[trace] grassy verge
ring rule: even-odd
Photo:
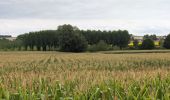
[[[129,54],[142,53],[170,53],[170,50],[121,50],[123,51],[120,50],[118,51],[103,51],[100,53],[109,54]]]

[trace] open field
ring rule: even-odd
[[[0,52],[0,98],[7,100],[64,100],[62,99],[71,100],[99,100],[97,99],[106,100],[146,100],[153,100],[157,99],[162,100],[170,100],[170,52],[159,53],[161,52],[145,53],[146,52],[141,53],[127,54],[129,53],[119,54],[104,54],[103,52],[95,53],[70,53],[48,52]]]

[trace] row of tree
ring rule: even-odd
[[[69,25],[62,25],[57,27],[59,28],[56,30],[48,30],[44,31],[32,32],[25,34],[19,35],[17,38],[17,40],[22,41],[22,46],[24,46],[26,50],[29,47],[32,51],[36,46],[37,50],[41,50],[46,51],[48,47],[48,50],[56,50],[58,49],[62,51],[71,52],[81,52],[86,50],[88,46],[89,45],[93,45],[99,43],[101,40],[108,44],[108,45],[117,46],[121,49],[125,48],[128,44],[130,39],[130,35],[129,35],[128,31],[124,30],[112,31],[102,31],[86,30],[88,31],[83,30],[79,30],[77,27]]]
[[[58,33],[57,35],[56,31],[50,30],[45,30],[47,31],[32,32],[20,35],[17,37],[17,41],[22,41],[22,45],[20,46],[23,46],[25,49],[26,51],[28,48],[32,50],[36,47],[36,48],[39,52],[42,48],[43,51],[46,51],[48,47],[49,50],[53,50],[52,49],[57,47],[58,45]]]
[[[69,25],[61,25],[60,27],[59,25],[57,30],[49,30],[34,32],[27,33],[25,34],[19,35],[15,41],[10,41],[3,39],[0,40],[0,49],[9,49],[14,50],[12,49],[18,48],[15,50],[30,50],[47,51],[58,50],[66,52],[82,52],[87,50],[91,51],[110,50],[114,50],[127,48],[128,44],[129,44],[130,40],[133,40],[133,48],[131,49],[153,49],[155,48],[154,41],[158,39],[157,38],[156,35],[146,35],[143,37],[143,41],[141,45],[139,45],[139,41],[132,38],[134,37],[128,33],[129,32],[125,30],[111,31],[103,31],[97,30],[99,31],[93,30],[79,30],[77,27]],[[170,35],[168,35],[162,42],[162,47],[169,49],[170,49]]]

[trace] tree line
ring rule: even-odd
[[[32,50],[41,51],[58,51],[58,50],[66,52],[74,52],[93,51],[98,51],[102,50],[102,51],[106,50],[129,49],[153,49],[155,48],[154,41],[158,39],[156,35],[145,35],[143,38],[143,42],[139,46],[139,41],[134,39],[132,35],[126,30],[109,31],[93,30],[79,30],[79,28],[75,26],[64,24],[66,25],[61,25],[55,30],[48,30],[33,32],[31,32],[19,35],[15,41],[9,41],[5,39],[0,39],[0,50],[8,50],[6,49],[15,50],[29,50],[34,51]],[[166,38],[161,40],[160,43],[162,48],[165,48],[170,49],[170,36],[169,34]],[[133,47],[128,47],[128,45],[133,39]]]
[[[43,50],[43,51],[50,50],[59,50],[69,52],[79,52],[86,51],[88,47],[88,46],[97,44],[98,43],[101,41],[109,45],[116,46],[117,46],[121,49],[125,48],[128,44],[130,39],[130,35],[129,35],[128,31],[124,30],[112,31],[103,31],[97,30],[99,31],[93,30],[79,30],[76,26],[68,25],[62,25],[57,27],[59,28],[56,30],[49,30],[34,32],[32,32],[20,35],[17,38],[17,40],[22,41],[22,45],[25,49],[26,51],[29,47],[30,50],[34,50],[35,47],[38,51]]]
[[[35,48],[39,51],[41,50],[46,51],[48,47],[48,50],[52,50],[57,47],[58,47],[58,35],[56,31],[54,30],[46,30],[44,31],[32,32],[20,35],[17,38],[17,40],[22,41],[21,47],[22,45],[26,51],[29,47],[30,50],[33,50]]]

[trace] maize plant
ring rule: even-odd
[[[70,53],[48,52],[0,52],[0,100],[170,100],[170,53],[155,53],[115,54],[91,53]]]

